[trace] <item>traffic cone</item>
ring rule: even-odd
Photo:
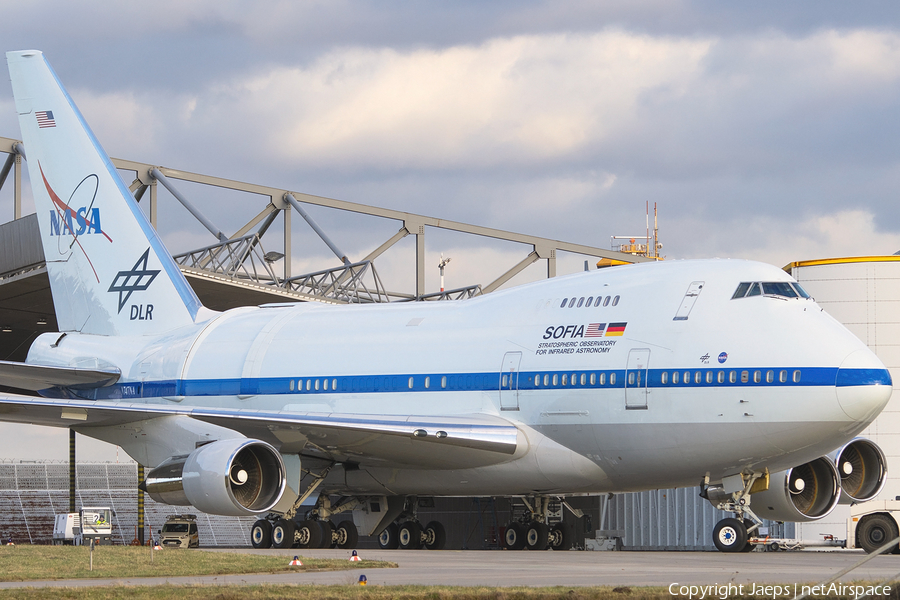
[[[298,556],[294,556],[292,561],[288,564],[291,566],[303,566],[303,564],[300,560]]]
[[[367,579],[365,575],[360,575],[359,580],[359,584],[360,586],[364,586],[367,585]]]
[[[153,549],[156,550],[161,550],[164,548],[159,544],[158,540],[155,540],[154,543]]]
[[[352,562],[356,562],[361,561],[361,559],[358,555],[357,551],[353,549],[352,554],[352,555],[349,560]]]

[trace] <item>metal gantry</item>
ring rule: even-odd
[[[158,183],[163,185],[218,241],[214,244],[174,256],[184,273],[272,290],[276,289],[282,295],[300,300],[316,299],[339,303],[365,303],[399,301],[458,300],[495,291],[537,260],[547,260],[547,278],[556,276],[556,255],[558,251],[629,262],[642,262],[646,258],[588,246],[334,199],[261,185],[236,181],[127,160],[112,158],[116,168],[135,172],[136,176],[130,188],[136,199],[149,203],[150,222],[157,228],[158,212]],[[430,293],[425,291],[425,239],[427,227],[524,244],[531,249],[522,259],[487,285],[475,284],[452,290]],[[353,262],[340,250],[304,208],[304,204],[394,220],[400,223],[399,230],[361,260]],[[258,195],[264,204],[257,214],[230,236],[223,232],[179,191],[173,179]],[[295,276],[291,272],[291,209],[298,212],[341,262],[341,266]],[[386,291],[373,262],[408,234],[416,237],[415,268],[416,290],[408,292]],[[0,174],[0,189],[10,173],[14,171],[14,219],[22,216],[21,187],[21,162],[26,156],[22,143],[16,139],[0,137],[0,151],[8,153]],[[264,252],[262,244],[263,236],[278,215],[285,217],[280,251]],[[282,259],[282,268],[276,271],[272,264]]]

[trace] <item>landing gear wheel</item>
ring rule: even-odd
[[[560,522],[552,526],[549,533],[549,547],[553,550],[566,550],[570,548],[572,544],[572,535],[571,528],[567,527],[564,523]]]
[[[522,550],[525,546],[525,527],[516,521],[507,525],[504,536],[504,544],[507,549],[512,550]]]
[[[725,552],[739,552],[744,551],[745,546],[748,546],[747,539],[747,529],[742,520],[731,518],[727,518],[718,522],[715,527],[713,533],[713,541],[718,550]]]
[[[432,521],[427,524],[423,531],[424,543],[424,547],[429,550],[439,550],[443,549],[446,543],[446,533],[442,524],[436,521]]]
[[[398,531],[398,527],[396,523],[392,523],[386,527],[378,537],[379,546],[383,549],[397,549],[399,545]]]
[[[358,531],[353,522],[344,520],[338,525],[336,531],[337,547],[343,549],[355,549],[358,543]]]
[[[297,533],[297,539],[300,548],[319,548],[322,542],[322,535],[323,531],[318,521],[305,520],[300,522],[296,529]]]
[[[272,528],[272,546],[281,549],[291,548],[294,543],[294,533],[296,528],[294,522],[283,519],[278,519]]]
[[[549,539],[549,529],[546,524],[539,522],[532,522],[527,526],[525,537],[526,545],[529,550],[547,550]]]
[[[422,545],[422,529],[420,524],[415,521],[407,521],[400,526],[398,535],[399,537],[399,546],[401,549],[410,550],[420,549]]]
[[[260,519],[254,523],[251,529],[251,543],[254,549],[266,549],[271,547],[272,543],[272,526],[270,522],[264,519]]]
[[[857,529],[857,544],[864,549],[865,553],[870,553],[878,549],[889,541],[898,537],[898,529],[896,524],[890,516],[879,514],[866,515],[861,519]]]
[[[329,520],[319,520],[318,522],[322,531],[322,539],[318,548],[325,549],[330,549],[335,547],[334,533],[335,527],[333,523]]]

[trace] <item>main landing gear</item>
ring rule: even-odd
[[[716,524],[713,531],[713,542],[718,550],[724,552],[751,552],[754,547],[750,540],[763,522],[750,508],[751,492],[758,480],[768,475],[757,472],[743,478],[743,488],[729,494],[720,488],[710,487],[706,479],[701,485],[701,496],[711,501],[718,509],[734,513],[735,517],[723,519]]]
[[[398,518],[387,526],[378,536],[379,546],[383,549],[404,549],[411,550],[418,549],[439,550],[443,549],[446,543],[446,533],[442,524],[437,521],[432,521],[422,525],[417,516],[418,501],[417,497],[408,497],[405,502],[404,509]]]
[[[543,496],[536,496],[531,498],[520,498],[525,506],[525,512],[519,517],[512,520],[505,528],[503,544],[506,549],[514,550],[528,549],[533,550],[544,550],[548,549],[561,550],[569,549],[572,544],[572,530],[561,521],[551,524],[553,518],[561,519],[563,506],[579,518],[583,516],[582,510],[573,509],[563,500],[551,503],[551,498]]]

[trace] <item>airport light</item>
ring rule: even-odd
[[[440,283],[440,291],[444,293],[444,267],[452,260],[449,257],[445,259],[441,253],[441,259],[439,263],[440,275],[441,282]]]

